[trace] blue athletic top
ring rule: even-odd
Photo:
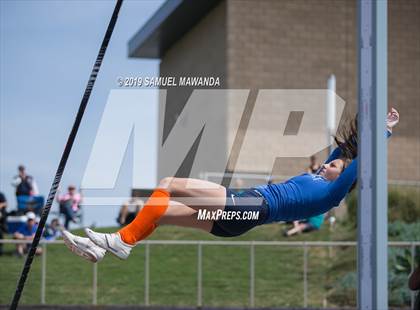
[[[340,201],[345,197],[357,177],[357,158],[355,158],[336,180],[330,181],[319,175],[306,173],[292,178],[283,183],[271,184],[256,187],[255,189],[259,191],[266,200],[269,208],[269,214],[265,223],[269,223],[279,221],[289,221],[305,219],[321,214],[325,213],[332,208],[339,205]],[[340,157],[342,151],[337,147],[325,162],[328,163]],[[388,131],[388,138],[391,134]]]

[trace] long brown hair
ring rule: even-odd
[[[341,126],[338,132],[338,135],[335,136],[334,139],[338,146],[341,150],[341,154],[340,159],[344,162],[343,171],[344,171],[354,158],[357,157],[358,151],[358,136],[357,115],[345,126]],[[350,193],[357,185],[357,180],[352,185],[348,192]]]
[[[338,135],[334,137],[334,139],[338,146],[341,150],[341,155],[342,159],[346,159],[350,161],[356,157],[358,152],[358,133],[357,118],[357,114],[354,119],[351,120],[347,126],[341,126],[338,132]]]

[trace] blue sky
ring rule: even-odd
[[[0,161],[1,168],[0,190],[6,194],[12,208],[15,204],[13,190],[10,184],[11,179],[16,173],[17,165],[23,164],[27,166],[28,173],[34,176],[42,193],[47,194],[60,158],[100,45],[114,7],[114,1],[0,1],[1,16],[0,51]],[[157,76],[159,62],[155,60],[131,59],[127,57],[127,42],[136,33],[161,5],[163,1],[126,1],[121,9],[118,21],[75,143],[63,177],[62,188],[71,183],[79,185],[81,181],[104,107],[110,90],[117,88],[115,79],[119,76]],[[130,152],[127,152],[125,163],[121,169],[118,186],[111,195],[128,195],[130,187]],[[148,174],[156,175],[156,163],[151,163]],[[156,119],[151,119],[149,124],[145,124],[145,128],[157,127]],[[157,102],[150,102],[151,113],[155,113]],[[147,147],[153,148],[155,145],[152,138]]]

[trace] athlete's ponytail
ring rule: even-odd
[[[338,132],[338,135],[334,138],[341,151],[343,159],[352,160],[357,156],[358,149],[357,142],[358,144],[357,115],[353,120],[349,122],[348,126],[341,126]]]
[[[338,136],[334,137],[335,141],[341,150],[341,154],[340,159],[342,159],[344,164],[343,170],[347,168],[347,167],[356,156],[357,158],[358,148],[358,137],[357,114],[354,119],[350,121],[348,125],[340,127],[338,132]],[[349,193],[356,187],[357,181],[355,181],[349,190]]]

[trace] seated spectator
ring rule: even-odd
[[[65,222],[64,226],[66,230],[69,228],[69,223],[72,222],[77,223],[80,216],[80,205],[82,201],[82,195],[76,191],[76,187],[72,185],[68,185],[68,193],[60,195],[58,190],[57,193],[57,200],[59,204],[60,208],[60,214],[63,214],[65,218]]]
[[[131,223],[136,216],[139,211],[143,206],[143,201],[140,199],[133,197],[127,202],[122,205],[118,216],[117,221],[121,226],[124,226],[130,223]]]
[[[7,209],[7,203],[6,198],[2,192],[0,192],[0,240],[4,238],[3,237],[4,233],[7,233],[8,229],[7,228],[7,212],[6,207]],[[3,255],[3,245],[4,244],[0,243],[0,256]]]
[[[27,216],[27,221],[26,225],[22,226],[19,230],[14,233],[13,238],[19,240],[26,240],[28,241],[27,245],[26,243],[20,243],[16,245],[17,255],[21,257],[29,250],[30,243],[31,243],[35,235],[38,226],[36,222],[36,217],[35,213],[31,212],[29,212],[25,215]],[[42,250],[41,248],[37,248],[36,253],[38,255],[42,254]]]
[[[44,197],[39,195],[38,189],[35,181],[33,177],[27,174],[24,166],[20,165],[18,168],[18,175],[13,178],[12,184],[16,189],[16,194],[17,200],[18,210],[22,210],[23,212],[32,211],[39,214],[44,204]]]
[[[305,232],[309,232],[319,230],[323,223],[324,219],[324,214],[320,214],[322,215],[315,216],[301,221],[294,221],[293,224],[293,228],[284,232],[284,236],[287,237],[300,233]]]
[[[417,266],[417,267],[410,276],[409,278],[408,285],[410,289],[411,290],[415,291],[419,291],[420,289],[420,265]],[[418,292],[416,298],[413,310],[419,310],[420,308],[420,292]]]
[[[63,229],[64,228],[60,225],[59,220],[58,218],[54,218],[49,225],[46,225],[46,227],[44,231],[44,238],[47,240],[55,240],[60,237],[61,237],[61,233]]]

